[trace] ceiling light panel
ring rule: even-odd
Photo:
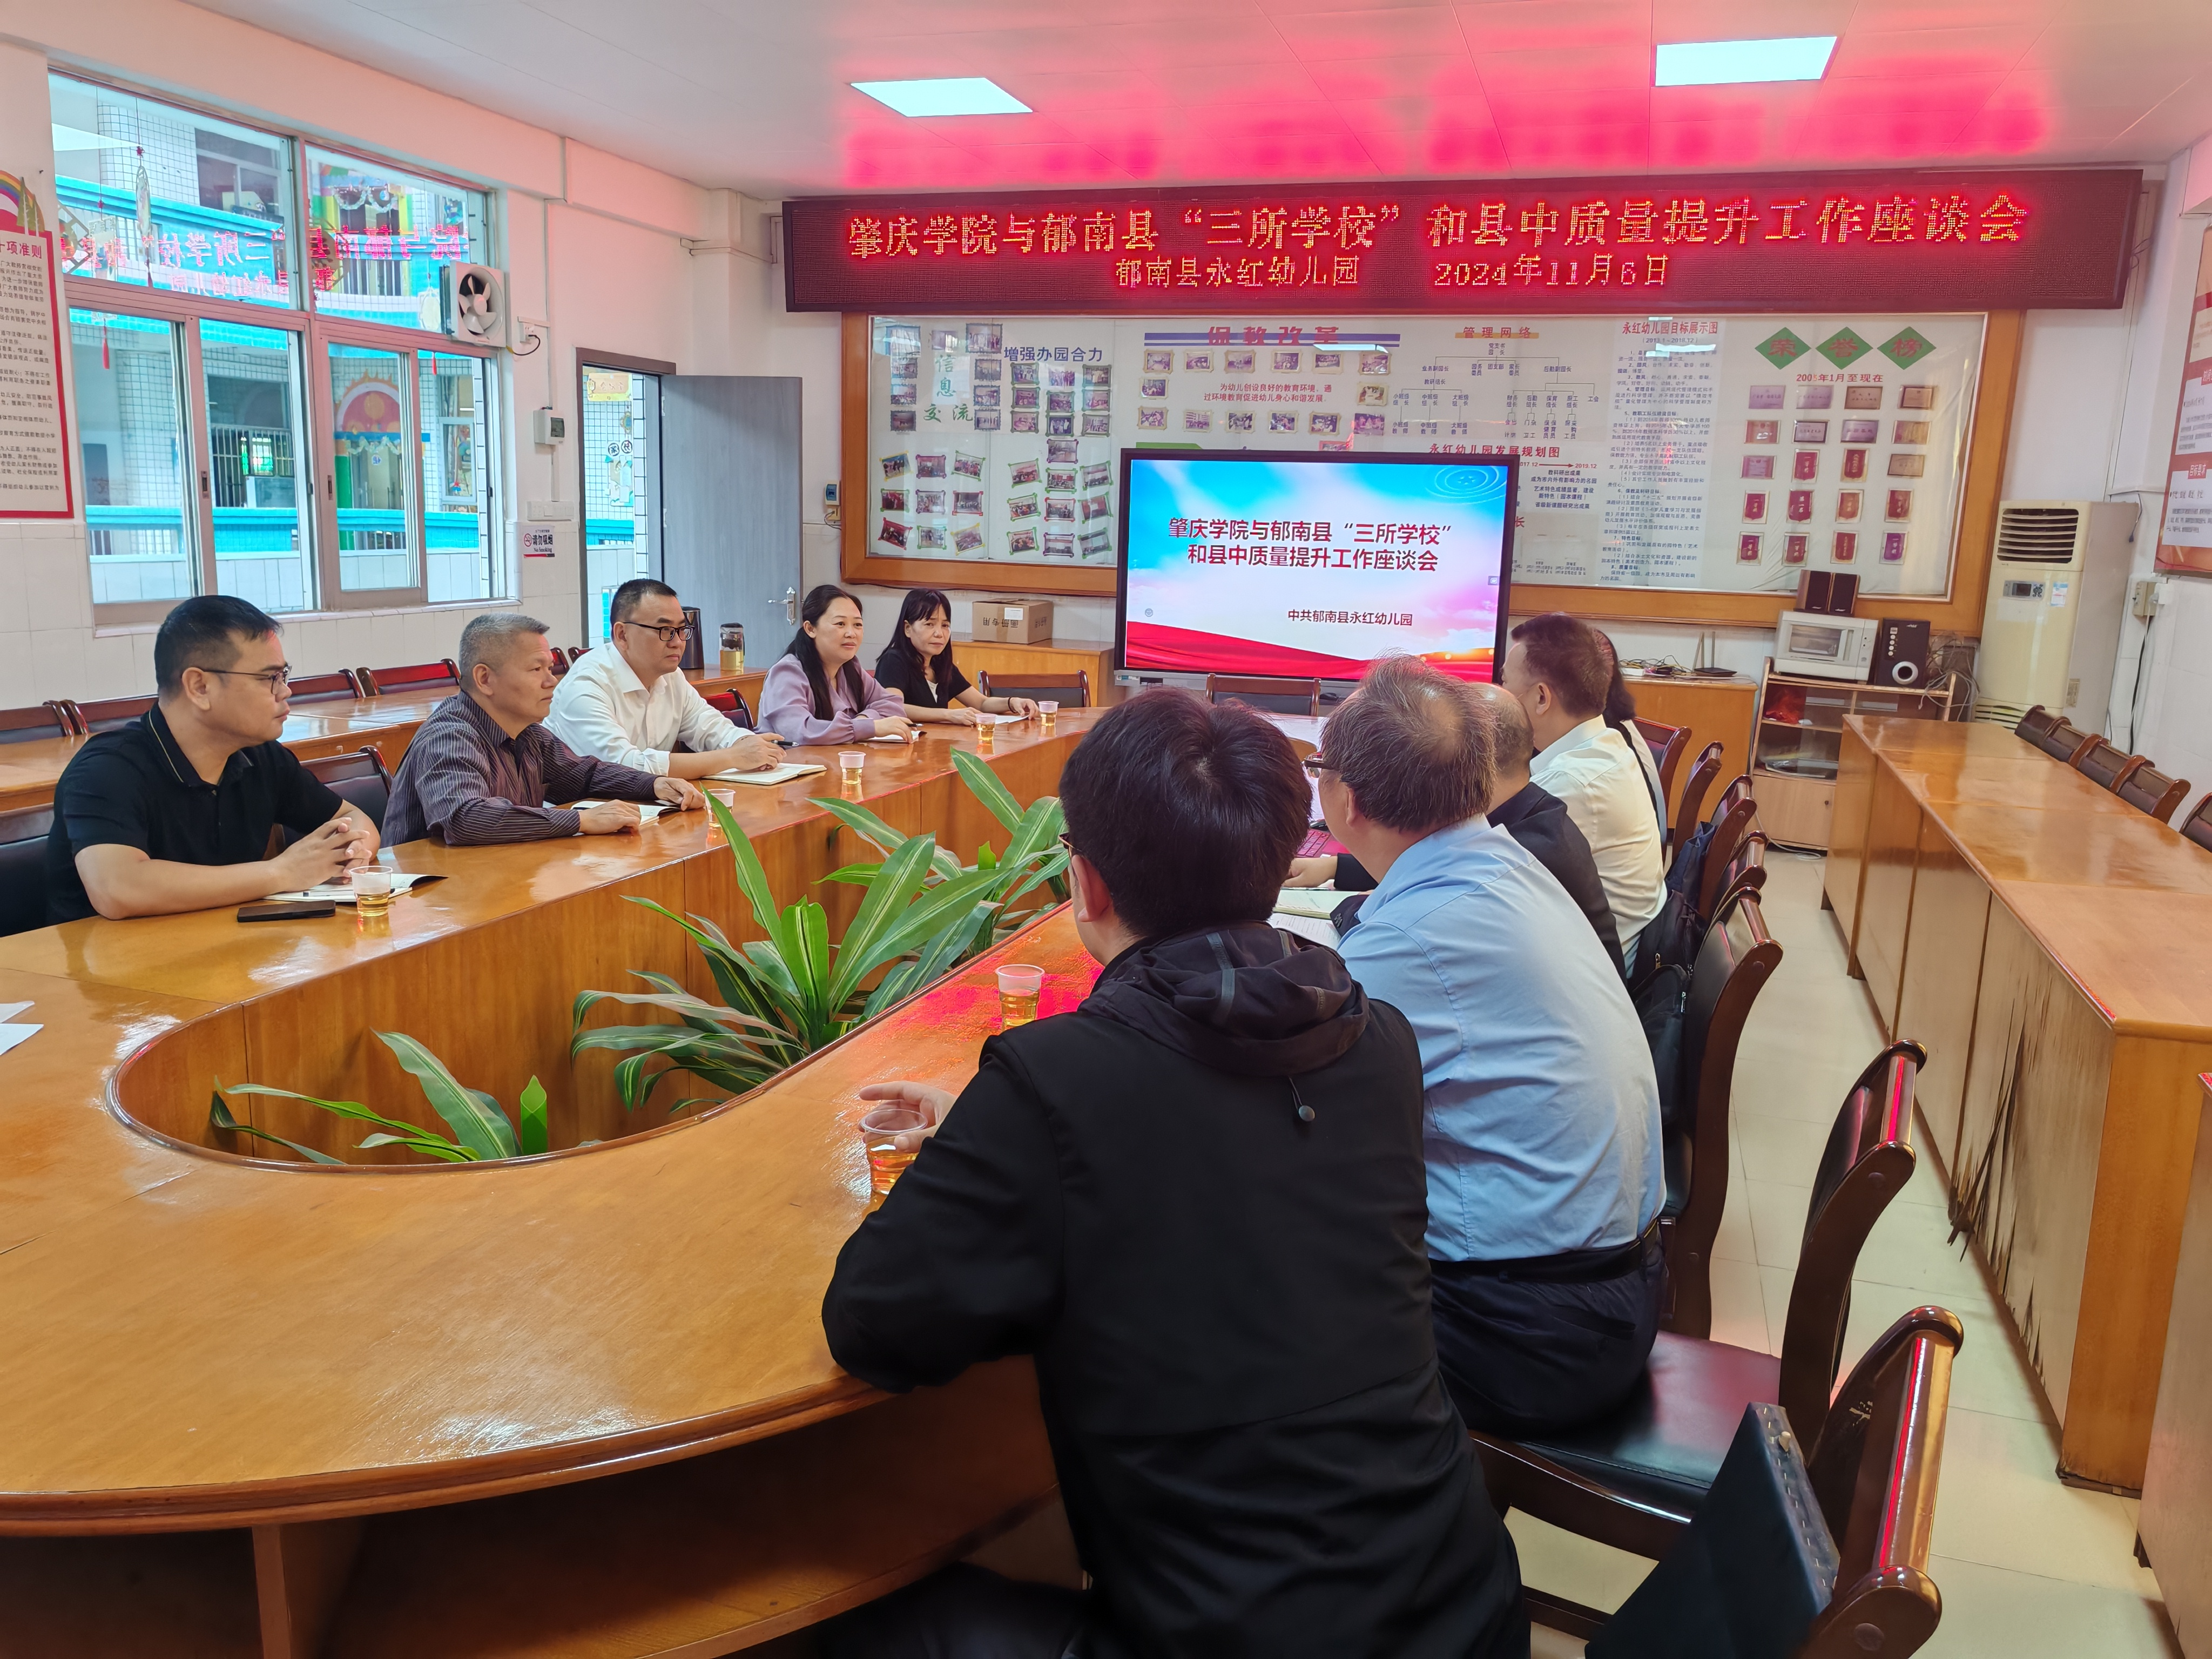
[[[1030,112],[1030,108],[987,77],[960,77],[852,82],[853,88],[908,117],[940,117]]]
[[[1837,40],[1835,35],[1662,44],[1657,46],[1654,85],[1662,87],[1814,81],[1821,79]]]

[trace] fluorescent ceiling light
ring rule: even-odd
[[[1031,112],[1029,107],[987,77],[966,77],[853,82],[852,87],[908,117],[927,117]]]
[[[1655,84],[1659,87],[1820,80],[1837,39],[1835,35],[1822,36],[1663,44],[1657,46]]]

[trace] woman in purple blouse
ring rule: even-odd
[[[885,688],[856,663],[863,637],[863,615],[859,601],[846,590],[825,583],[812,589],[802,602],[800,626],[784,654],[769,668],[763,690],[758,726],[797,744],[822,744],[889,736],[906,737],[913,729],[898,692]]]

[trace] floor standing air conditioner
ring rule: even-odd
[[[1975,673],[1974,719],[2012,726],[2033,705],[2058,711],[2087,732],[2102,732],[2109,701],[2138,508],[2130,502],[2019,501],[2002,502]]]

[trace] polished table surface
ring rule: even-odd
[[[337,1170],[240,1158],[186,1143],[204,1120],[214,1062],[223,1077],[361,1096],[358,1027],[388,1023],[461,1044],[480,1024],[506,1043],[504,1001],[560,949],[587,950],[612,926],[643,926],[675,969],[676,929],[623,899],[657,892],[675,908],[729,867],[702,814],[671,815],[634,835],[468,850],[413,842],[397,850],[399,867],[451,877],[396,903],[387,928],[338,919],[240,927],[228,911],[121,923],[92,920],[0,940],[0,1000],[30,1000],[45,1030],[0,1062],[0,1533],[194,1528],[401,1508],[605,1473],[787,1430],[874,1397],[829,1359],[817,1312],[836,1252],[866,1210],[857,1087],[900,1075],[959,1086],[998,1015],[986,959],[736,1103],[598,1146],[491,1166],[392,1165]],[[813,799],[836,780],[833,755],[829,773],[775,788],[736,790],[736,811],[767,859],[801,846],[830,864],[861,856]],[[869,804],[893,818],[954,811],[950,753],[975,738],[928,737],[912,747],[869,748]],[[1080,998],[1095,971],[1058,910],[1004,947],[1048,969],[1047,1012]],[[992,765],[1050,780],[1093,714],[1069,711],[1049,738],[1031,726],[1001,729]],[[167,1142],[124,1118],[118,1098],[151,1119],[173,1107]],[[479,951],[474,982],[448,980],[454,947]],[[478,1078],[447,1054],[465,1079],[512,1101],[519,1079]],[[565,1053],[566,1002],[553,1010],[551,1049]],[[546,1071],[556,1097],[580,1084]],[[755,931],[725,912],[733,938]]]
[[[2142,1486],[2197,1117],[2197,1076],[2212,1059],[2212,855],[2002,726],[1855,716],[1846,722],[1826,892],[1887,1033],[1927,1044],[1917,1100],[1949,1184],[1954,1223],[1973,1237],[2061,1425],[2062,1473],[2125,1491]]]

